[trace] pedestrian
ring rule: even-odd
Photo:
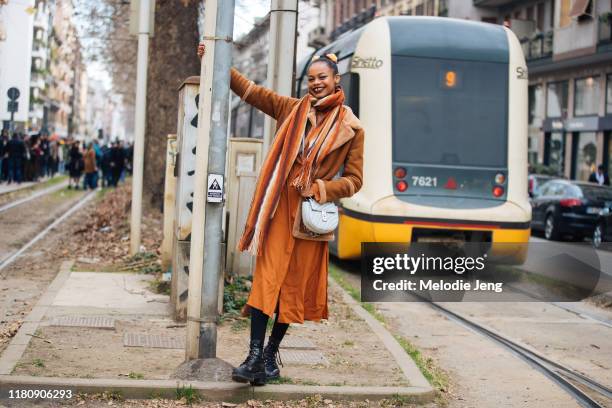
[[[125,183],[125,179],[128,166],[128,151],[126,146],[124,146],[123,141],[119,141],[119,148],[121,152],[123,159],[123,163],[122,170],[120,174],[120,181]]]
[[[50,164],[51,160],[50,158],[51,154],[50,149],[50,142],[46,133],[41,132],[39,135],[39,147],[41,151],[40,160],[41,164],[40,165],[41,171],[40,173],[41,177],[47,177],[51,175],[51,168]]]
[[[37,182],[39,178],[44,177],[45,168],[44,157],[44,153],[40,141],[40,137],[32,137],[31,139],[30,160],[32,164],[32,181]]]
[[[68,163],[69,171],[69,183],[68,188],[72,188],[79,189],[79,181],[81,177],[84,165],[83,160],[83,156],[79,148],[79,143],[80,142],[76,141],[72,143],[69,153],[69,165]]]
[[[328,241],[333,239],[333,231],[327,234],[317,235],[305,229],[301,217],[301,204],[304,198],[312,197],[319,203],[332,202],[343,197],[349,197],[360,190],[362,183],[364,131],[358,119],[346,105],[334,53],[312,59],[308,68],[308,94],[299,99],[280,95],[265,87],[256,85],[232,68],[230,88],[243,100],[277,120],[276,135],[261,169],[247,218],[245,229],[238,243],[238,250],[246,250],[257,255],[251,290],[242,314],[251,316],[250,349],[247,357],[241,365],[233,370],[232,377],[235,381],[263,385],[266,379],[278,378],[280,374],[276,359],[281,341],[291,323],[327,319]],[[263,348],[268,319],[276,312],[276,316],[268,344]],[[206,52],[202,43],[197,52],[201,56]],[[342,177],[332,179],[342,170]]]
[[[600,185],[604,185],[609,186],[610,184],[610,180],[608,175],[605,171],[605,169],[604,165],[600,164],[598,167],[596,172],[591,173],[588,180],[590,182],[596,183]]]
[[[8,141],[9,143],[8,134],[8,130],[4,128],[0,134],[0,182],[5,181],[8,176]]]
[[[8,183],[15,182],[19,184],[22,182],[22,168],[24,159],[26,156],[26,149],[23,141],[17,133],[13,133],[11,140],[8,143],[7,149],[8,171]]]
[[[85,174],[84,181],[84,189],[88,188],[93,190],[97,188],[97,175],[96,156],[95,151],[91,142],[90,142],[84,155],[84,170]]]
[[[133,142],[130,142],[127,147],[126,150],[126,172],[131,176],[133,172]]]
[[[62,175],[65,173],[66,169],[66,159],[68,156],[69,148],[65,140],[61,139],[58,143],[59,143],[58,154],[58,172]]]
[[[111,186],[117,187],[120,178],[124,168],[125,157],[123,149],[120,145],[117,139],[112,145],[110,151],[110,159],[111,181]]]
[[[102,175],[102,183],[103,187],[109,187],[112,182],[112,176],[110,164],[110,152],[111,147],[107,144],[102,147],[102,159],[101,163]]]

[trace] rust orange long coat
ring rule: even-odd
[[[300,168],[302,162],[298,159],[293,165],[270,224],[269,229],[262,243],[261,254],[257,255],[252,287],[244,313],[248,314],[249,306],[262,310],[267,316],[272,316],[278,305],[278,321],[284,323],[302,323],[306,320],[317,321],[328,318],[327,293],[328,265],[328,241],[311,239],[299,226],[301,218],[299,212],[302,198],[299,192],[289,184]],[[362,180],[364,132],[359,121],[349,108],[340,128],[337,140],[316,171],[315,178],[318,189],[316,196],[321,203],[351,196],[361,188]],[[231,89],[246,102],[277,120],[277,130],[300,99],[282,96],[262,86],[252,85],[245,96],[251,82],[236,70],[231,69]],[[315,109],[311,108],[308,118],[312,127],[316,125]],[[341,177],[335,177],[343,167]]]

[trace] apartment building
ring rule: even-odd
[[[269,41],[270,17],[269,14],[263,18],[255,22],[253,28],[236,42],[233,53],[235,67],[248,78],[259,84],[265,84],[267,77],[267,70],[269,50]],[[264,130],[264,114],[258,110],[234,97],[231,114],[232,116],[230,132],[232,136],[239,137],[253,137],[262,138]]]
[[[74,86],[77,80],[75,71],[80,59],[79,44],[75,27],[72,22],[73,5],[71,0],[57,0],[52,25],[52,33],[50,37],[51,59],[49,67],[51,78],[48,95],[49,107],[46,123],[49,132],[60,137],[69,137],[71,128],[70,124],[74,106]]]
[[[52,29],[52,18],[55,6],[55,0],[36,0],[34,3],[33,16],[33,33],[32,56],[30,76],[30,98],[28,120],[28,127],[30,131],[35,132],[42,130],[44,125],[46,108],[48,109],[47,95],[48,85],[50,81],[50,74],[49,70],[51,55],[49,39]]]
[[[30,75],[32,60],[32,56],[34,9],[34,0],[17,2],[10,1],[0,6],[0,20],[3,27],[3,41],[0,41],[0,119],[3,128],[8,128],[12,114],[8,110],[8,101],[7,92],[9,88],[17,88],[21,94],[18,100],[18,108],[14,115],[14,128],[18,131],[25,131],[27,127],[30,97]]]

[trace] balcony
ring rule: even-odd
[[[335,29],[330,33],[330,39],[334,40],[344,33],[359,28],[373,20],[376,16],[376,6],[372,6],[367,9],[365,9],[351,18]]]
[[[47,58],[47,49],[41,46],[35,45],[34,46],[32,50],[32,58],[38,58],[42,61],[42,65],[44,65]]]
[[[46,85],[45,77],[43,75],[36,73],[32,73],[30,83],[31,88],[45,89]]]
[[[612,12],[608,12],[599,16],[598,27],[598,42],[601,44],[608,44],[612,43]]]
[[[317,49],[327,44],[328,42],[324,27],[319,26],[309,32],[308,37],[308,46]]]
[[[553,30],[545,33],[538,32],[531,37],[521,39],[521,44],[526,61],[529,61],[552,56],[553,50]]]
[[[33,24],[35,28],[39,28],[45,31],[47,30],[49,21],[49,16],[46,14],[42,12],[37,12],[34,17],[34,22]]]

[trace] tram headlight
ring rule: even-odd
[[[506,179],[505,175],[501,173],[497,173],[495,177],[495,183],[500,185],[505,183]]]
[[[499,186],[495,186],[492,191],[493,196],[497,197],[501,197],[504,193],[504,191],[503,187]]]

